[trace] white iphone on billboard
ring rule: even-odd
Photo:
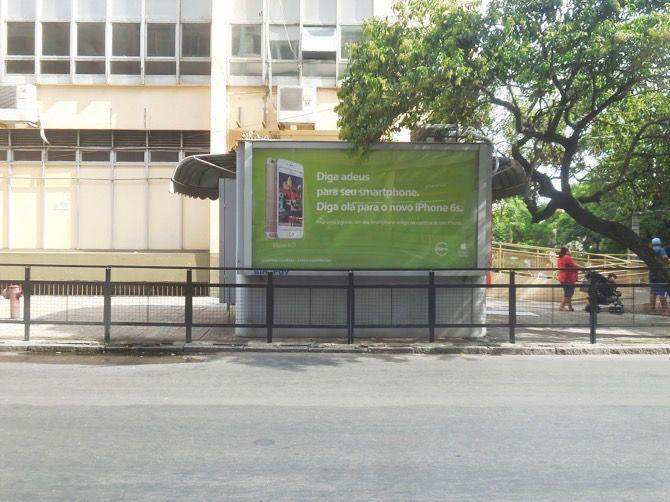
[[[304,170],[303,165],[283,159],[277,159],[277,238],[282,239],[299,239],[303,237],[304,231]]]

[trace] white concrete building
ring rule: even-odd
[[[63,262],[201,265],[217,264],[218,217],[215,203],[170,195],[168,181],[177,162],[185,156],[205,152],[226,153],[243,134],[296,139],[337,139],[336,85],[347,63],[347,44],[360,39],[363,21],[370,16],[388,14],[391,0],[0,0],[0,259],[4,262]]]

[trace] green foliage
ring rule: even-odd
[[[338,113],[341,136],[362,153],[379,140],[388,140],[397,130],[427,123],[456,123],[465,130],[493,137],[499,152],[513,157],[524,167],[533,188],[525,202],[534,223],[552,218],[557,222],[569,217],[580,224],[567,231],[557,228],[557,239],[581,239],[585,246],[604,246],[608,241],[633,250],[651,266],[661,267],[650,248],[624,224],[633,210],[651,210],[670,207],[668,188],[670,182],[668,137],[670,118],[670,5],[664,0],[492,0],[483,4],[426,0],[397,1],[394,20],[374,19],[365,26],[365,41],[353,48],[347,74],[339,91]],[[502,234],[519,232],[531,239],[547,238],[546,230],[529,228],[526,214],[518,221],[497,228]],[[521,211],[517,202],[509,202],[503,212]]]
[[[494,240],[547,247],[559,247],[563,245],[568,245],[574,249],[591,252],[614,253],[625,253],[625,248],[617,243],[583,227],[574,221],[569,215],[562,211],[558,211],[548,219],[538,223],[533,223],[531,215],[522,199],[515,197],[497,203],[493,211],[493,226]],[[599,207],[605,217],[610,216],[615,208],[611,205]]]

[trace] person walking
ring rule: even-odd
[[[559,307],[559,311],[574,311],[572,304],[572,298],[574,294],[578,277],[578,273],[577,268],[582,268],[574,260],[571,255],[570,250],[567,246],[563,246],[560,250],[557,261],[558,275],[558,279],[563,288],[563,298]]]
[[[650,295],[650,312],[654,312],[656,308],[656,299],[659,298],[662,314],[667,316],[668,312],[667,298],[670,290],[668,283],[663,283],[650,269],[649,273]],[[652,248],[656,255],[666,264],[668,264],[670,260],[666,251],[662,245],[661,238],[656,237],[651,240]]]

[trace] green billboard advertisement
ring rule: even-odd
[[[254,148],[251,162],[252,192],[251,266],[255,268],[385,268],[404,269],[427,268],[464,268],[477,266],[478,151],[471,150],[439,149],[376,149],[364,158],[352,155],[349,149],[320,147],[316,148]]]

